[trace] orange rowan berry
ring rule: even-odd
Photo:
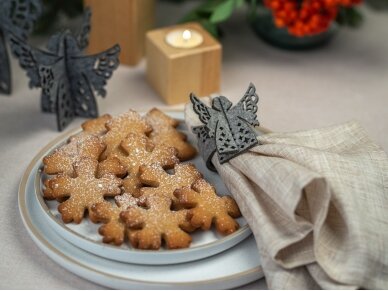
[[[362,0],[302,0],[302,3],[297,2],[300,0],[264,0],[265,6],[272,10],[274,17],[274,22],[277,27],[286,27],[289,33],[295,36],[302,37],[306,35],[311,35],[321,33],[328,29],[332,21],[334,21],[338,13],[338,8],[341,6],[349,7],[350,6],[359,4]]]

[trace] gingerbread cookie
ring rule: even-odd
[[[178,199],[178,203],[186,208],[190,208],[189,213],[190,222],[195,227],[200,227],[205,230],[210,229],[213,221],[218,232],[225,235],[235,232],[239,227],[238,223],[233,219],[242,216],[234,199],[229,196],[218,197],[212,186],[204,180],[200,179],[195,182],[192,186],[192,188],[188,187],[184,187],[175,191],[175,195]]]
[[[127,193],[123,194],[115,197],[115,205],[107,201],[95,204],[91,208],[91,213],[94,218],[94,221],[102,222],[104,224],[99,228],[99,232],[103,237],[103,243],[113,243],[116,245],[121,245],[124,241],[126,233],[126,227],[120,218],[120,213],[125,210],[129,207],[137,205],[138,199]]]
[[[106,133],[107,132],[106,123],[113,118],[108,113],[97,118],[89,120],[83,123],[81,126],[84,132],[95,135],[100,136]]]
[[[185,186],[191,186],[194,182],[203,176],[198,171],[193,164],[176,164],[174,168],[174,173],[172,174],[167,173],[160,165],[156,164],[145,166],[140,166],[139,178],[143,185],[152,187],[143,187],[140,191],[141,195],[149,196],[150,195],[164,195],[170,197],[174,202],[177,198],[173,195],[175,190]]]
[[[61,199],[69,197],[67,200],[59,204],[58,209],[62,216],[62,220],[66,223],[73,221],[76,223],[80,223],[84,216],[85,210],[89,210],[93,204],[105,201],[103,197],[110,196],[115,196],[121,193],[120,187],[123,181],[112,174],[104,174],[101,178],[97,178],[98,161],[87,157],[84,157],[74,164],[75,177],[64,174],[60,174],[56,177],[49,180],[48,185],[51,190],[51,197],[54,199]],[[93,220],[93,216],[89,217]]]
[[[178,131],[176,128],[180,122],[168,116],[158,109],[154,108],[147,113],[144,119],[150,124],[153,129],[149,136],[152,141],[156,144],[162,143],[168,146],[175,147],[178,152],[178,157],[181,161],[185,161],[191,159],[196,155],[196,151],[194,147],[188,143],[186,135]]]
[[[109,131],[101,138],[107,147],[102,157],[104,159],[110,156],[121,152],[120,147],[120,142],[127,137],[129,133],[142,134],[147,134],[152,131],[151,126],[136,112],[130,109],[129,111],[118,116],[110,120],[106,123],[106,127]]]
[[[138,191],[141,185],[138,175],[139,169],[141,165],[146,165],[157,164],[165,168],[171,168],[180,161],[176,156],[176,152],[175,148],[165,146],[164,144],[155,145],[144,135],[130,133],[127,138],[122,141],[121,147],[126,154],[116,154],[117,157],[126,168],[129,174],[129,176],[125,179],[124,186],[125,191],[137,197],[139,193]]]
[[[116,157],[111,157],[99,163],[98,168],[97,177],[101,177],[107,174],[113,174],[118,177],[122,177],[121,178],[125,176],[127,172],[126,168],[121,164],[120,160]]]
[[[123,178],[123,184],[122,186],[125,192],[130,193],[134,196],[138,198],[141,194],[141,189],[143,186],[143,185],[138,176],[138,174],[133,175],[129,174],[124,180]]]
[[[193,229],[187,219],[188,210],[173,211],[170,209],[172,201],[169,197],[156,195],[147,197],[144,199],[140,199],[138,204],[141,206],[130,206],[127,210],[122,212],[120,216],[123,222],[131,229],[137,230],[129,233],[129,238],[133,247],[143,249],[159,249],[164,241],[168,249],[174,249],[188,247],[192,240],[190,235],[186,231],[192,231]]]
[[[50,181],[51,180],[47,179],[43,182],[44,186],[43,193],[43,197],[47,200],[55,200],[55,197],[53,195],[52,190],[49,185]]]
[[[49,175],[53,175],[61,173],[69,176],[74,177],[75,173],[74,174],[73,164],[78,161],[82,158],[87,157],[91,158],[97,161],[101,154],[104,150],[105,146],[98,137],[91,135],[82,134],[74,136],[69,139],[68,143],[62,146],[49,155],[43,158],[44,172]]]

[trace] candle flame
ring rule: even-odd
[[[191,39],[191,37],[192,35],[190,30],[184,30],[182,36],[182,37],[184,41],[189,41],[187,40]]]

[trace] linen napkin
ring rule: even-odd
[[[271,133],[258,136],[259,145],[221,165],[218,160],[217,152],[213,157],[212,161],[222,179],[236,200],[255,237],[262,260],[262,265],[268,286],[272,289],[355,289],[360,288],[375,289],[388,288],[388,157],[370,138],[356,121],[337,126],[294,133]],[[202,125],[189,103],[185,108],[186,122],[189,127]]]

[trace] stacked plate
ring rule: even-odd
[[[46,146],[31,162],[24,175],[19,188],[19,207],[24,224],[35,243],[51,258],[63,267],[77,275],[96,283],[112,288],[127,289],[223,289],[232,288],[243,285],[263,277],[260,265],[260,260],[255,241],[244,218],[239,218],[240,229],[234,233],[225,237],[218,235],[215,230],[207,231],[198,231],[193,234],[193,242],[189,248],[177,250],[137,250],[126,244],[122,246],[115,246],[102,243],[98,230],[99,225],[92,223],[86,219],[80,224],[64,224],[57,210],[57,202],[50,202],[42,199],[42,181],[45,177],[42,172],[42,158],[62,144],[72,135],[77,132],[72,131],[61,136]],[[207,180],[216,187],[218,193],[227,194],[228,192],[219,176],[209,171],[199,156],[192,161]],[[167,113],[176,119],[183,118],[181,113]],[[186,131],[182,123],[182,132]],[[196,143],[191,140],[192,145]]]

